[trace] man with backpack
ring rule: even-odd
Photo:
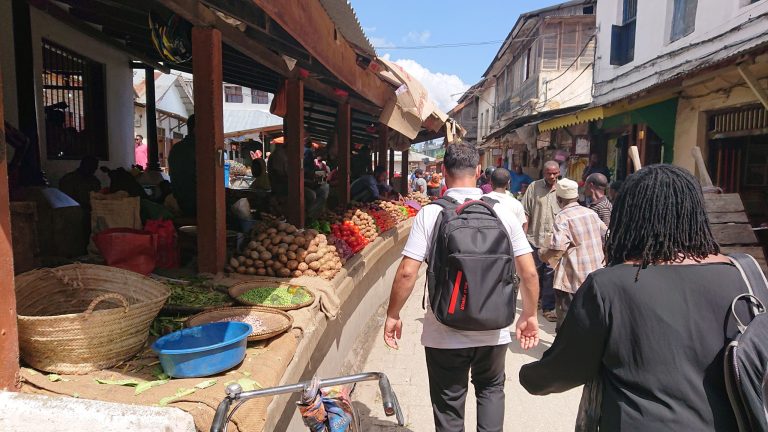
[[[521,282],[523,306],[516,328],[516,336],[524,350],[538,345],[538,324],[536,306],[538,295],[538,276],[531,249],[518,219],[495,200],[485,197],[475,183],[480,173],[478,150],[472,144],[461,143],[448,146],[444,158],[444,173],[448,189],[444,197],[422,208],[415,218],[392,288],[384,331],[385,344],[397,350],[403,327],[399,314],[413,290],[422,262],[428,262],[428,289],[424,299],[426,311],[421,341],[425,347],[431,397],[436,431],[464,431],[464,408],[470,371],[477,399],[477,430],[486,432],[503,430],[504,408],[505,357],[511,338],[508,328],[514,320],[518,282]]]

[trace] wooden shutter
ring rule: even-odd
[[[542,70],[558,70],[559,48],[559,39],[560,23],[551,23],[545,25],[543,28],[542,41]]]
[[[561,45],[560,68],[562,70],[569,68],[573,64],[574,64],[581,50],[581,46],[579,46],[579,23],[564,23],[562,30]]]
[[[594,61],[595,47],[595,38],[593,35],[595,31],[595,27],[590,24],[582,23],[581,25],[580,40],[579,44],[584,50],[579,59],[578,68],[581,69],[587,67]],[[585,44],[587,48],[584,48]]]

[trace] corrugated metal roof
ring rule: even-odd
[[[258,110],[245,110],[227,109],[224,113],[224,134],[233,132],[249,130],[270,126],[283,125],[283,119],[270,113]]]
[[[365,34],[353,8],[350,3],[345,0],[319,0],[322,4],[329,16],[343,36],[348,42],[356,46],[364,52],[371,56],[376,56],[375,50]]]

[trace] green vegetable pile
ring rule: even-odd
[[[167,283],[172,293],[167,303],[171,305],[193,307],[201,308],[225,305],[231,302],[230,297],[226,294],[206,286],[194,285],[186,285],[171,283]]]
[[[248,303],[265,305],[270,306],[281,306],[281,307],[301,304],[311,300],[311,295],[306,289],[300,286],[284,285],[278,287],[260,288],[251,289],[238,297],[238,298]]]

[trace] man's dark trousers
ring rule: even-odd
[[[436,432],[464,432],[464,411],[470,371],[477,401],[477,432],[499,432],[503,430],[504,411],[505,357],[509,344],[504,345],[456,349],[425,348],[430,390]]]
[[[531,244],[533,250],[533,254],[539,278],[540,296],[543,311],[549,311],[554,310],[556,306],[556,300],[553,286],[555,270],[547,264],[541,261],[539,257],[539,249]]]

